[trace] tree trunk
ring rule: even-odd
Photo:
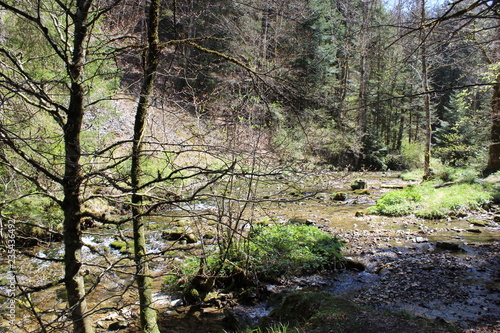
[[[424,179],[429,178],[431,173],[430,163],[431,151],[431,141],[432,137],[431,120],[430,100],[429,91],[428,78],[427,61],[426,36],[424,26],[426,14],[425,5],[425,0],[421,0],[421,21],[420,42],[421,64],[422,86],[424,102],[424,110],[426,119],[425,138],[424,165]]]
[[[85,60],[84,44],[87,37],[87,17],[91,1],[80,0],[77,4],[78,8],[74,20],[74,29],[73,52],[71,62],[68,67],[71,79],[71,92],[67,118],[64,128],[65,160],[65,171],[63,185],[64,193],[63,206],[64,214],[65,278],[65,282],[70,310],[70,316],[73,322],[73,329],[75,333],[90,333],[94,332],[90,318],[85,315],[87,310],[83,277],[79,272],[82,266],[81,249],[83,245],[80,220],[81,207],[80,198],[80,190],[82,179],[80,172],[81,145],[80,138],[84,112],[84,89],[82,83],[84,79],[83,69]]]
[[[491,142],[490,142],[488,158],[488,164],[486,174],[490,174],[496,172],[500,170],[500,73],[496,78],[496,84],[493,89],[492,101],[491,122],[492,124],[490,138]]]
[[[496,78],[496,84],[493,88],[493,92],[491,102],[491,123],[490,142],[487,168],[485,172],[486,175],[496,172],[500,170],[500,73],[497,73]],[[490,64],[500,61],[500,40],[496,40],[493,49],[493,55],[487,59]],[[497,37],[500,33],[500,19],[497,18],[497,29],[496,27]]]
[[[140,320],[142,331],[146,333],[159,333],[156,317],[156,311],[152,306],[153,301],[152,294],[152,282],[149,269],[147,255],[145,236],[145,227],[143,219],[142,198],[140,194],[141,164],[142,140],[145,130],[146,119],[151,95],[153,90],[156,71],[158,66],[160,53],[158,32],[160,8],[160,0],[153,0],[149,8],[148,29],[148,47],[144,67],[144,76],[141,88],[141,93],[136,112],[134,128],[133,152],[132,156],[131,175],[132,191],[132,207],[134,240],[136,271],[136,279],[139,293],[140,309]]]

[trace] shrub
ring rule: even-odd
[[[319,270],[329,268],[336,267],[341,257],[340,253],[343,243],[335,237],[322,231],[315,226],[305,225],[277,225],[273,226],[261,228],[255,231],[250,237],[248,245],[248,255],[250,259],[250,269],[265,279],[275,279],[284,275],[313,273]]]
[[[270,227],[262,226],[254,228],[246,240],[235,242],[230,250],[217,252],[202,260],[193,257],[189,258],[178,264],[172,270],[176,272],[164,280],[164,289],[171,291],[182,291],[186,300],[193,298],[192,292],[198,292],[197,298],[202,299],[214,286],[230,288],[246,287],[260,280],[275,281],[284,276],[295,274],[309,274],[324,269],[334,268],[339,266],[341,258],[341,250],[344,244],[337,238],[311,225],[275,225]]]

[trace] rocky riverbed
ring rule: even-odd
[[[324,293],[346,301],[345,306],[358,305],[372,310],[356,310],[352,314],[366,319],[359,332],[368,332],[366,325],[375,325],[377,332],[406,332],[405,327],[415,327],[410,332],[452,332],[440,323],[450,323],[463,332],[500,332],[500,211],[493,207],[487,211],[471,213],[451,219],[437,220],[424,220],[412,216],[392,218],[367,214],[366,210],[382,193],[407,184],[392,174],[378,174],[364,175],[368,181],[368,191],[355,193],[349,191],[349,179],[335,176],[317,181],[322,188],[305,189],[309,185],[294,181],[291,186],[282,185],[278,200],[271,200],[260,203],[253,212],[255,219],[277,223],[302,222],[315,225],[347,242],[343,253],[351,262],[348,269],[305,277],[292,277],[277,284],[263,286],[266,298],[254,299],[251,305],[238,303],[232,294],[217,293],[209,304],[187,306],[177,297],[162,290],[164,277],[171,272],[164,256],[159,256],[153,260],[155,306],[158,310],[162,332],[235,332],[238,323],[254,324],[266,317],[284,296],[294,291],[312,291]],[[95,313],[96,331],[101,332],[116,330],[122,332],[137,332],[137,305],[131,278],[132,262],[126,255],[109,247],[117,236],[115,230],[88,230],[85,239],[88,244],[84,252],[89,262],[86,279],[91,282],[97,275],[92,272],[103,257],[117,263],[117,270],[101,275],[101,291],[94,292],[94,299],[115,310]],[[32,250],[37,257],[17,262],[21,283],[39,285],[58,279],[61,275],[61,263],[44,261],[45,258],[59,258],[62,254],[60,244],[52,244]],[[65,311],[64,288],[58,286],[38,293],[40,311],[52,320],[51,314]],[[156,236],[163,234],[153,229],[149,241],[155,251],[165,251],[166,240]],[[30,319],[34,330],[37,323],[24,314],[19,307],[20,321],[29,332]],[[423,324],[410,318],[427,318],[440,327],[429,330],[428,322]],[[329,320],[324,320],[324,331],[328,332]],[[187,254],[172,260],[177,261],[186,259]],[[299,323],[296,327],[308,327],[306,323]],[[195,248],[196,244],[186,244],[187,248]],[[34,280],[33,271],[35,266],[38,273]]]
[[[467,332],[500,332],[500,245],[499,241],[487,242],[445,242],[450,249],[440,243],[433,243],[418,238],[423,236],[417,232],[414,245],[407,247],[382,247],[368,245],[360,249],[358,245],[352,248],[352,257],[365,264],[366,268],[364,272],[343,272],[333,277],[334,283],[329,283],[327,289],[334,294],[351,300],[357,304],[367,305],[375,308],[406,312],[411,315],[434,319],[440,319],[453,324]],[[367,244],[374,243],[374,236],[357,235],[357,242]]]
[[[235,304],[231,307],[243,322],[256,322],[266,316],[276,304],[275,297],[294,291],[320,291],[374,310],[362,313],[381,332],[451,332],[457,330],[463,332],[500,332],[500,240],[499,215],[494,208],[487,211],[473,213],[452,219],[436,220],[425,220],[412,216],[392,218],[366,214],[365,209],[386,190],[406,185],[399,180],[391,178],[391,186],[379,186],[385,179],[371,186],[369,193],[347,195],[344,201],[332,203],[333,196],[321,192],[306,200],[263,208],[275,221],[299,220],[313,223],[326,232],[336,235],[347,243],[343,254],[355,263],[350,269],[313,276],[291,278],[278,285],[267,285],[271,301],[265,301],[255,306],[239,306]],[[208,318],[227,319],[227,313],[210,308],[195,311],[198,321],[206,313]],[[185,332],[192,330],[187,321],[177,321],[174,317],[164,319],[171,331],[175,327]],[[429,319],[440,327],[431,327],[407,321],[407,317]],[[332,324],[325,320],[324,327],[316,327],[315,332],[329,332],[328,325]],[[442,328],[439,323],[449,323],[453,328]],[[404,316],[386,316],[387,313],[398,313]],[[299,325],[307,333],[307,323]],[[370,331],[365,327],[359,331]]]

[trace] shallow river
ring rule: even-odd
[[[396,173],[374,173],[359,175],[320,175],[314,179],[295,179],[261,188],[260,195],[267,199],[255,205],[244,215],[248,218],[276,223],[286,222],[293,218],[306,220],[346,241],[345,255],[367,267],[363,272],[350,270],[319,276],[291,279],[281,286],[269,286],[269,290],[302,289],[326,290],[361,304],[432,318],[441,318],[471,332],[483,330],[493,332],[500,327],[500,268],[499,251],[500,229],[493,212],[481,212],[461,218],[432,221],[408,217],[391,218],[369,215],[364,212],[382,193],[407,184],[399,179]],[[84,272],[87,285],[98,282],[89,297],[90,308],[96,311],[94,315],[97,328],[104,331],[110,324],[122,321],[132,322],[136,317],[135,292],[132,286],[133,263],[129,256],[111,248],[110,244],[118,239],[130,237],[130,228],[124,228],[120,233],[113,229],[94,228],[85,232],[84,258],[87,263]],[[221,208],[220,204],[209,201],[171,211],[168,218],[151,218],[148,240],[150,251],[159,254],[152,259],[156,305],[164,316],[183,304],[178,298],[162,290],[164,278],[170,273],[174,263],[185,259],[178,251],[179,247],[189,249],[196,245],[167,242],[161,238],[162,230],[174,223],[202,236],[208,232],[207,223],[187,225],[184,211],[210,212]],[[16,308],[16,328],[2,319],[0,331],[11,332],[37,331],[37,319],[64,330],[66,295],[62,284],[33,294],[30,300],[20,297]],[[39,286],[63,278],[62,264],[45,259],[62,259],[63,251],[61,243],[53,243],[25,250],[32,258],[18,254],[16,263],[17,285],[27,289],[31,286]],[[345,201],[332,201],[333,192],[348,191],[350,182],[360,176],[367,179],[370,194],[359,195],[349,194]],[[264,302],[252,307],[239,307],[255,320],[269,311],[269,306]],[[2,260],[3,269],[0,273],[0,279],[7,279],[6,261]],[[473,226],[471,218],[487,222],[489,226]],[[213,310],[216,319],[223,315],[219,309],[205,309],[206,314]],[[201,250],[210,251],[212,245],[206,244]],[[5,285],[0,291],[4,294],[8,291]],[[40,315],[38,319],[33,315],[33,310]],[[105,312],[98,309],[109,308]]]

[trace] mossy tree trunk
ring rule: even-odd
[[[158,32],[160,9],[161,7],[160,0],[153,0],[149,8],[147,40],[147,48],[144,66],[144,74],[140,96],[135,116],[134,133],[132,152],[131,177],[132,191],[132,206],[134,241],[136,269],[136,280],[139,292],[140,308],[140,320],[142,331],[146,333],[159,333],[156,317],[156,311],[152,306],[153,302],[152,293],[152,282],[148,262],[145,237],[145,225],[143,217],[142,197],[140,191],[142,160],[141,161],[143,139],[150,99],[154,86],[155,77],[159,61],[160,49]]]
[[[84,90],[83,83],[85,78],[84,74],[85,52],[85,43],[87,39],[87,21],[89,9],[92,1],[79,0],[73,17],[74,23],[73,52],[68,68],[71,82],[69,107],[67,113],[67,120],[63,127],[65,152],[65,170],[63,182],[64,195],[63,204],[64,216],[65,276],[65,282],[70,310],[70,316],[73,322],[73,329],[75,333],[90,333],[94,332],[90,318],[86,315],[87,309],[83,277],[80,273],[82,265],[81,250],[83,245],[82,239],[80,215],[81,211],[81,186],[82,182],[80,158],[82,157],[80,138],[84,113]]]
[[[66,123],[64,126],[65,166],[63,186],[64,190],[63,208],[64,212],[64,245],[65,281],[71,317],[73,321],[73,330],[77,333],[90,333],[94,331],[90,319],[86,316],[87,308],[85,298],[85,289],[83,277],[80,273],[82,265],[81,253],[83,244],[80,219],[81,207],[80,198],[82,181],[80,159],[82,155],[81,150],[80,135],[82,131],[82,126],[84,111],[84,89],[83,85],[84,77],[85,49],[84,45],[87,39],[87,19],[91,1],[79,0],[77,4],[77,8],[74,17],[73,53],[68,69],[71,81],[70,98]]]

